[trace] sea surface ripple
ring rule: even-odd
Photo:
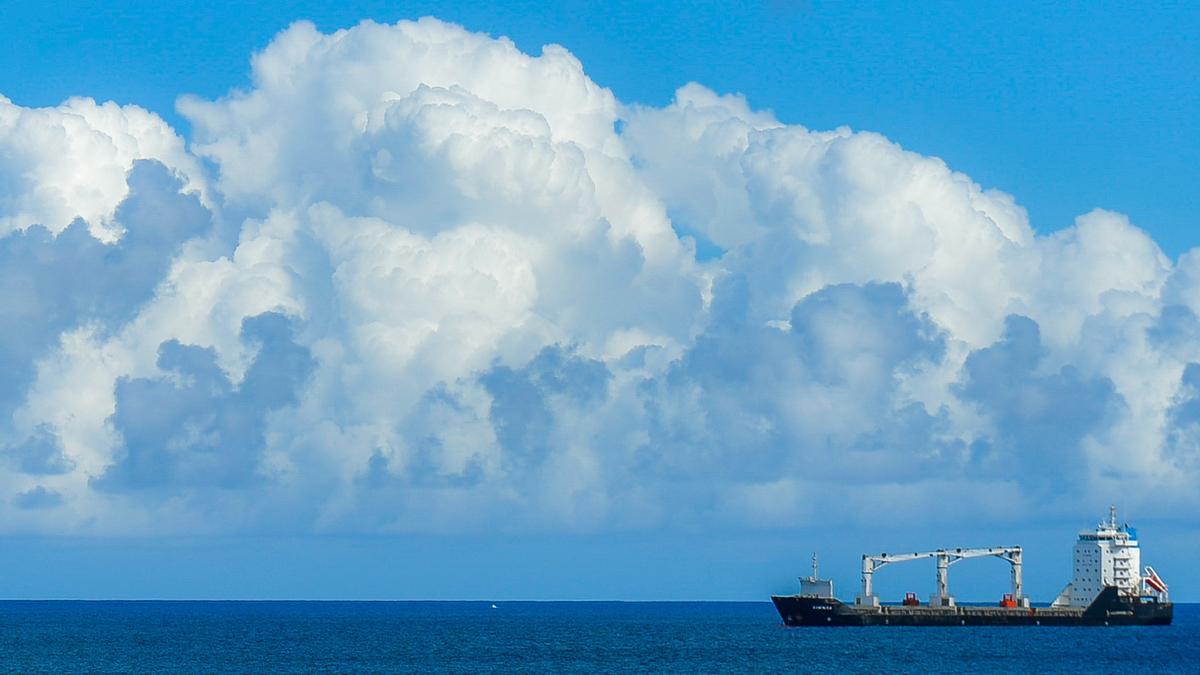
[[[495,602],[482,602],[0,601],[0,670],[11,672],[464,672],[499,671],[522,672],[881,672],[1200,672],[1200,604],[1177,605],[1175,623],[1168,627],[1123,627],[783,628],[770,603],[690,602]]]

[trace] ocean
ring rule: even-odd
[[[476,602],[0,601],[0,669],[6,672],[511,672],[928,672],[1200,672],[1200,604],[1176,605],[1175,623],[1168,627],[784,628],[769,602],[495,602]]]

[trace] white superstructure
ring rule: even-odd
[[[1072,581],[1066,587],[1053,604],[1059,606],[1087,607],[1106,586],[1115,586],[1121,595],[1138,596],[1143,592],[1140,551],[1136,531],[1127,525],[1118,526],[1115,507],[1111,507],[1109,521],[1100,523],[1093,531],[1081,531],[1074,549]]]

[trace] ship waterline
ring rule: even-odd
[[[1114,586],[1101,593],[1088,608],[1052,607],[994,607],[972,606],[938,607],[888,606],[867,607],[843,603],[835,599],[799,596],[773,596],[772,601],[787,626],[971,626],[994,625],[1093,625],[1168,625],[1173,619],[1173,603],[1121,598]]]

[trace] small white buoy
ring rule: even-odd
[[[491,609],[497,609],[497,605],[493,604],[491,605]]]

